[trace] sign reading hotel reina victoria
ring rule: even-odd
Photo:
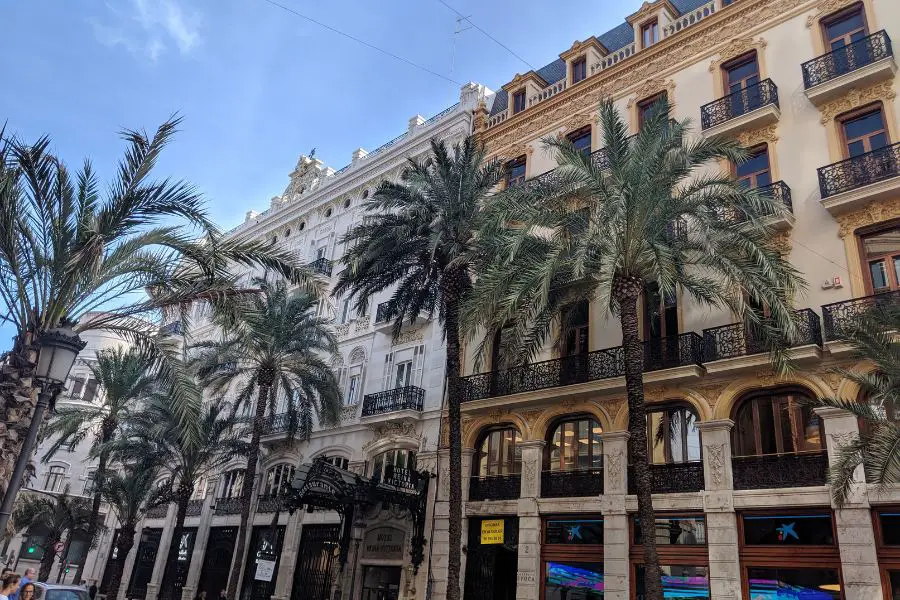
[[[491,520],[483,520],[481,524],[481,545],[496,544],[504,544],[504,519],[493,519]]]
[[[388,527],[381,527],[370,530],[365,534],[364,543],[364,556],[367,558],[380,559],[402,559],[405,533],[399,529]]]

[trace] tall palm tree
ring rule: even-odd
[[[107,598],[117,599],[127,556],[133,548],[138,523],[143,518],[146,511],[165,501],[158,490],[154,490],[154,484],[158,476],[158,468],[150,459],[125,465],[122,469],[113,471],[97,484],[102,498],[110,507],[117,519],[119,527],[114,547],[110,555],[108,567],[109,580],[106,592]],[[80,581],[76,575],[75,581]]]
[[[185,425],[196,423],[201,398],[192,394],[188,376],[173,366],[171,349],[160,343],[157,324],[164,312],[180,311],[187,325],[186,307],[198,302],[218,304],[247,291],[232,274],[234,264],[256,265],[275,270],[295,282],[316,286],[312,270],[300,266],[294,255],[269,243],[227,241],[208,218],[204,204],[194,187],[181,180],[151,178],[158,158],[175,133],[181,119],[171,117],[152,134],[128,130],[121,133],[127,147],[113,180],[103,187],[90,162],[74,173],[50,149],[50,139],[44,136],[32,145],[0,134],[0,300],[6,308],[0,318],[16,328],[15,346],[4,355],[3,392],[0,396],[0,413],[18,406],[20,398],[28,398],[33,406],[38,392],[30,377],[37,355],[36,339],[46,330],[55,328],[65,321],[76,322],[76,331],[105,330],[124,336],[152,352],[158,368],[158,378],[176,382],[172,398]],[[0,458],[11,463],[16,459],[30,419],[26,416],[0,435]],[[20,483],[10,486],[15,494]]]
[[[856,470],[862,466],[866,481],[884,487],[900,483],[900,342],[896,333],[900,324],[900,306],[879,303],[860,317],[857,326],[851,328],[845,333],[854,357],[869,364],[871,369],[867,371],[844,369],[838,372],[859,387],[857,398],[828,398],[817,401],[818,405],[844,409],[854,414],[860,419],[860,432],[857,438],[843,442],[829,471],[828,480],[836,506],[844,506],[851,492],[853,483],[859,483]]]
[[[173,540],[180,540],[189,503],[197,483],[223,467],[237,454],[246,452],[246,444],[241,442],[238,423],[228,406],[218,401],[205,403],[195,428],[197,435],[188,437],[168,398],[163,395],[155,395],[147,401],[144,408],[129,418],[119,439],[114,441],[110,450],[125,464],[149,461],[168,477],[158,495],[177,505],[176,518],[173,527]],[[172,543],[167,557],[159,594],[159,599],[170,600],[174,598],[178,543]]]
[[[661,101],[651,113],[636,136],[628,136],[626,125],[610,100],[600,105],[600,120],[605,147],[605,162],[577,150],[572,144],[556,139],[544,140],[560,164],[552,175],[504,191],[487,206],[479,239],[498,260],[480,274],[463,319],[472,331],[503,332],[504,356],[534,357],[551,335],[551,326],[584,302],[598,301],[609,312],[618,316],[624,345],[624,371],[628,405],[629,453],[633,464],[647,577],[646,590],[648,600],[662,600],[659,563],[655,542],[648,461],[648,444],[642,373],[644,355],[638,329],[638,305],[646,285],[657,284],[660,296],[671,297],[679,292],[706,307],[729,308],[768,342],[780,367],[785,367],[784,338],[793,339],[797,331],[790,302],[803,284],[797,272],[781,257],[765,218],[785,213],[785,209],[764,193],[743,187],[726,173],[712,171],[717,161],[742,161],[747,155],[735,142],[720,138],[690,138],[688,122],[671,121],[669,104]],[[479,355],[484,355],[489,340],[481,341]],[[765,316],[751,306],[766,306]]]
[[[233,311],[219,315],[217,321],[223,332],[222,340],[198,343],[193,348],[195,369],[213,395],[232,392],[236,400],[234,407],[237,412],[243,410],[253,415],[247,452],[247,463],[241,494],[241,521],[235,547],[235,557],[228,584],[228,598],[235,598],[249,530],[249,519],[260,452],[260,440],[265,430],[267,413],[271,418],[280,398],[283,402],[292,434],[298,427],[304,437],[308,437],[311,429],[311,413],[314,408],[323,424],[338,423],[342,402],[339,384],[326,358],[337,352],[337,343],[326,319],[315,315],[318,298],[312,294],[290,292],[285,282],[256,279],[253,284],[261,293],[235,305]]]
[[[94,539],[97,529],[102,496],[102,483],[108,474],[109,444],[117,434],[121,421],[128,418],[128,413],[138,408],[137,403],[150,392],[155,382],[147,367],[146,353],[118,348],[111,348],[96,353],[96,362],[89,365],[102,393],[98,403],[74,405],[58,411],[45,429],[45,435],[54,439],[43,459],[48,460],[62,447],[72,447],[89,438],[92,446],[91,454],[97,458],[97,466],[93,476],[94,485],[91,518],[88,530],[88,539]],[[84,565],[82,560],[73,579],[80,582],[83,573]]]
[[[38,577],[38,581],[47,581],[50,575],[53,563],[57,555],[56,546],[68,532],[69,539],[78,532],[83,532],[87,530],[92,505],[84,498],[70,496],[68,485],[61,494],[47,494],[39,492],[29,492],[20,496],[14,511],[14,522],[19,531],[35,531],[45,534],[40,545],[42,552]],[[94,540],[88,539],[89,544]]]
[[[460,404],[457,388],[460,371],[460,303],[471,288],[476,264],[480,261],[474,228],[479,210],[501,176],[500,165],[495,161],[484,162],[484,153],[472,137],[452,147],[441,141],[431,140],[431,161],[409,160],[406,179],[400,183],[384,182],[366,205],[367,217],[342,238],[349,248],[342,260],[346,266],[334,290],[335,295],[352,294],[357,312],[365,312],[370,297],[388,290],[393,290],[388,318],[393,320],[393,334],[397,337],[405,320],[411,323],[422,313],[438,316],[446,339],[446,363],[448,422],[450,450],[449,540],[447,599],[460,599],[461,470]]]

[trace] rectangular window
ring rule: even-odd
[[[317,247],[316,256],[316,260],[320,259],[325,258],[326,253],[327,251],[327,247],[323,246],[318,248]]]
[[[654,107],[658,102],[667,100],[667,92],[663,92],[649,98],[639,101],[637,106],[638,112],[638,129],[642,128],[646,118]]]
[[[725,88],[725,92],[728,97],[730,116],[734,117],[748,113],[762,106],[763,100],[759,84],[760,77],[757,56],[754,52],[723,65],[723,77]]]
[[[348,297],[348,299],[344,299],[341,305],[341,311],[339,320],[339,324],[347,323],[350,317],[351,301]]]
[[[574,520],[548,519],[545,525],[545,544],[578,545],[586,544],[597,545],[603,545],[603,519],[589,520]]]
[[[743,515],[742,520],[745,545],[798,546],[833,546],[835,543],[830,514],[786,514],[782,515]]]
[[[407,361],[396,364],[395,388],[405,387],[410,385],[413,364],[412,361]]]
[[[664,598],[673,600],[690,599],[696,600],[710,597],[709,584],[709,567],[698,565],[661,565],[663,594]],[[636,599],[641,600],[645,599],[644,586],[644,565],[635,565],[635,583]]]
[[[85,379],[84,377],[76,377],[73,383],[71,395],[75,398],[80,398],[84,387]]]
[[[574,145],[576,149],[586,155],[591,154],[592,142],[591,126],[587,126],[570,133],[566,138]]]
[[[83,398],[82,398],[84,402],[93,402],[96,395],[97,390],[98,386],[98,382],[96,379],[90,378],[87,383],[85,387]]]
[[[736,177],[741,185],[750,188],[764,187],[772,183],[768,151],[767,145],[763,145],[756,148],[751,149],[751,153],[747,160],[736,167]]]
[[[523,156],[507,163],[506,168],[506,186],[507,188],[516,186],[525,181],[526,167],[526,158]]]
[[[827,600],[839,600],[841,596],[841,585],[837,569],[815,568],[748,567],[747,574],[749,597],[754,599],[759,598],[778,600],[785,598]]]
[[[579,82],[583,80],[587,77],[587,71],[586,58],[582,57],[573,62],[572,67],[572,78],[573,84]]]
[[[861,114],[857,113],[841,119],[841,129],[844,140],[846,157],[850,158],[885,147],[889,142],[882,110],[880,105]]]
[[[88,495],[93,494],[95,490],[95,486],[96,470],[91,470],[87,473],[83,489],[83,495]]]
[[[846,47],[862,39],[868,35],[867,28],[861,5],[856,5],[828,19],[823,21],[823,31],[827,48],[833,51]]]
[[[349,378],[346,399],[346,405],[354,405],[357,401],[357,396],[359,392],[360,375],[354,375]]]
[[[900,289],[900,228],[893,228],[865,236],[861,238],[865,263],[870,285],[873,293],[878,293],[893,290]]]
[[[678,335],[677,296],[672,292],[665,294],[660,293],[657,283],[652,283],[647,285],[644,291],[644,330],[646,340],[656,339]]]
[[[701,516],[674,516],[672,517],[660,517],[655,519],[655,536],[657,545],[703,545],[707,544],[705,518]],[[639,519],[634,518],[634,545],[642,545],[641,529]]]
[[[884,546],[900,546],[900,512],[880,512],[878,517],[881,534],[881,541]]]
[[[62,490],[62,486],[65,475],[65,468],[61,466],[51,466],[45,479],[44,490],[50,492],[58,492]]]
[[[604,587],[603,562],[587,562],[563,561],[545,561],[544,600],[603,599]]]
[[[522,111],[526,108],[526,94],[524,90],[520,90],[513,94],[513,114],[516,114]]]
[[[641,33],[642,47],[646,49],[659,41],[659,28],[658,21],[654,19],[654,20],[647,23],[641,26]]]

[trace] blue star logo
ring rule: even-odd
[[[784,524],[780,527],[776,528],[776,530],[779,534],[779,541],[786,541],[790,537],[792,537],[799,541],[799,536],[795,530],[796,522],[788,524]]]
[[[581,526],[581,525],[568,527],[568,534],[569,540],[582,539],[581,532]]]

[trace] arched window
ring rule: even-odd
[[[222,498],[235,498],[240,497],[244,478],[244,469],[235,469],[225,473],[223,477],[222,492],[219,497]]]
[[[336,467],[344,470],[348,470],[349,464],[349,459],[345,457],[334,455],[336,456],[326,456],[325,459],[326,462]]]
[[[595,419],[588,416],[583,416],[559,422],[551,431],[547,440],[548,444],[545,456],[545,469],[552,471],[603,468],[602,442],[600,436],[602,429],[599,423]]]
[[[383,480],[387,469],[390,467],[413,470],[415,469],[416,455],[414,451],[406,449],[391,449],[376,456],[373,461],[372,478],[378,481]]]
[[[280,464],[270,468],[267,472],[262,490],[262,495],[270,497],[275,497],[283,495],[289,490],[291,482],[294,479],[295,467],[289,464]]]
[[[490,430],[485,433],[481,439],[476,456],[476,461],[479,476],[490,476],[516,474],[521,471],[521,449],[519,445],[522,441],[521,434],[513,427],[507,427]]]
[[[737,405],[734,413],[733,452],[734,456],[745,456],[820,451],[823,447],[822,426],[820,420],[809,404],[811,397],[809,393],[797,388],[782,388],[752,394],[745,397]]]
[[[50,466],[45,479],[44,490],[50,492],[62,492],[65,475],[65,466],[53,465],[55,466]]]
[[[700,438],[697,426],[698,418],[696,413],[692,407],[682,404],[672,404],[656,407],[650,407],[647,412],[649,457],[652,464],[668,464],[700,461]]]

